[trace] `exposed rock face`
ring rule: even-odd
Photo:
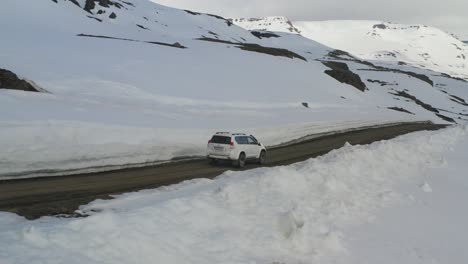
[[[76,5],[76,6],[81,7],[79,3],[75,0],[68,0],[71,2]],[[56,0],[52,0],[56,3],[58,2]]]
[[[109,8],[107,7],[114,6],[118,8],[122,8],[122,4],[118,3],[119,2],[114,2],[110,0],[86,0],[85,5],[83,9],[89,12],[90,13],[92,13],[92,11],[95,7],[96,5],[96,1],[102,7]]]
[[[198,39],[198,40],[207,41],[218,43],[231,44],[236,46],[236,47],[246,51],[261,53],[273,56],[277,56],[290,58],[293,59],[295,58],[300,59],[304,61],[307,61],[307,59],[300,55],[296,53],[286,49],[267,47],[252,43],[248,43],[234,42],[225,40],[217,39],[203,37]]]
[[[40,92],[34,88],[31,84],[24,80],[18,78],[18,76],[12,72],[4,69],[0,69],[0,89],[5,89],[18,90],[34,92]]]
[[[240,18],[228,19],[232,22],[237,25],[249,30],[270,31],[274,31],[287,32],[295,34],[299,34],[302,32],[297,28],[293,24],[288,18],[284,17],[265,17],[263,18]]]
[[[403,108],[399,107],[388,107],[388,109],[401,112],[413,115],[415,115],[415,114]]]
[[[265,38],[279,38],[280,36],[271,32],[265,32],[255,31],[251,31],[251,35],[252,34],[255,36],[260,39]]]
[[[115,19],[117,16],[113,11],[109,16],[110,19]]]
[[[378,28],[379,29],[387,29],[387,26],[384,24],[377,24],[373,26],[374,29]]]
[[[342,83],[345,83],[350,85],[354,87],[363,92],[367,89],[366,85],[363,83],[359,75],[356,74],[351,71],[346,63],[339,62],[333,61],[324,61],[323,64],[331,69],[332,70],[326,70],[325,73]]]

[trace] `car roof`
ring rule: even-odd
[[[215,135],[220,136],[230,136],[228,137],[235,136],[248,136],[244,133],[240,133],[224,132],[216,132]]]

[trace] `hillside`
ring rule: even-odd
[[[402,120],[432,120],[439,123],[459,123],[468,121],[468,83],[437,72],[402,64],[388,63],[387,57],[373,58],[371,62],[296,34],[248,31],[221,17],[165,7],[145,0],[69,0],[3,0],[0,12],[2,39],[0,43],[0,67],[17,83],[26,80],[37,92],[20,91],[0,78],[0,102],[0,177],[30,177],[65,170],[73,170],[127,164],[139,164],[166,161],[176,157],[203,156],[207,138],[216,130],[234,130],[255,133],[266,144],[275,145],[313,133]]]
[[[468,49],[462,42],[451,35],[438,29],[422,25],[407,25],[377,21],[290,21],[286,18],[268,17],[259,19],[234,19],[233,22],[249,30],[263,30],[287,32],[293,32],[288,28],[294,28],[294,33],[299,33],[303,36],[330,47],[346,51],[362,59],[384,61],[390,63],[404,63],[414,67],[445,73],[455,77],[468,79]]]

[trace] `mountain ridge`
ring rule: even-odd
[[[422,25],[407,25],[380,21],[352,20],[308,21],[291,21],[285,18],[279,21],[269,18],[262,18],[258,19],[233,19],[234,23],[249,30],[263,30],[289,32],[284,26],[284,21],[289,21],[301,35],[330,47],[346,51],[366,60],[381,60],[395,63],[402,62],[417,67],[446,73],[455,77],[468,79],[468,48],[452,35],[438,29]]]

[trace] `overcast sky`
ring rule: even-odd
[[[322,20],[349,19],[380,20],[404,23],[414,23],[430,25],[455,33],[461,37],[468,39],[468,0],[152,0],[156,2],[165,5],[186,9],[217,14],[227,17],[250,17],[273,16],[285,16],[293,20]]]

